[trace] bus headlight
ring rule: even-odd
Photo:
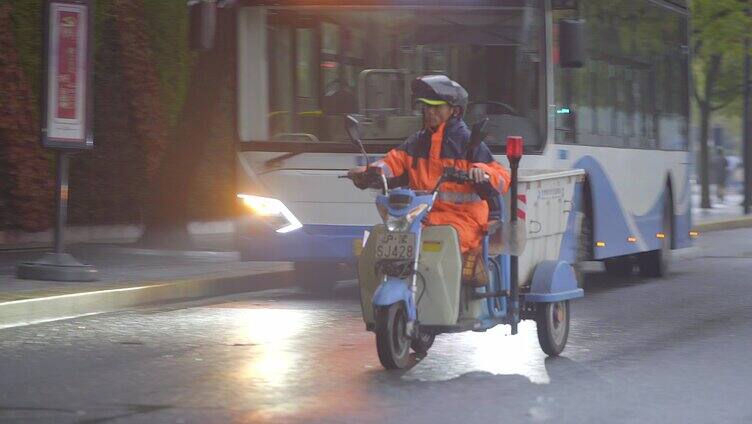
[[[237,197],[243,200],[244,205],[251,210],[253,214],[274,228],[277,233],[287,233],[303,227],[302,224],[282,202],[277,199],[245,194],[238,194]]]

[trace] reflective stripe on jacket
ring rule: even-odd
[[[415,190],[432,190],[446,166],[467,171],[474,167],[482,169],[489,177],[491,185],[500,193],[506,193],[510,183],[510,175],[508,170],[494,160],[489,148],[482,142],[468,161],[466,149],[470,136],[470,130],[464,121],[458,118],[453,118],[433,132],[427,129],[422,129],[411,136],[403,143],[374,164],[381,167],[388,176],[400,177],[407,173],[409,180],[409,187]],[[462,253],[480,246],[484,229],[488,219],[488,205],[478,195],[471,184],[443,183],[436,202],[427,219],[427,225],[451,225],[458,231]]]

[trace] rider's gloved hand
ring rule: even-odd
[[[480,184],[489,181],[489,175],[483,170],[477,167],[473,167],[468,171],[469,176],[475,183]]]
[[[348,171],[348,177],[351,178],[355,186],[362,190],[368,188],[372,181],[373,175],[380,175],[382,171],[377,167],[371,167],[360,166],[353,168]]]
[[[358,167],[351,168],[348,172],[348,177],[351,177],[355,175],[356,174],[360,174],[366,171],[366,166],[356,166]]]

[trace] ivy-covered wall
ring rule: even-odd
[[[11,4],[0,3],[0,228],[14,227],[29,231],[36,231],[48,228],[51,223],[52,211],[52,202],[51,155],[40,147],[38,140],[39,128],[38,109],[35,105],[33,85],[22,65],[23,61],[16,47],[19,43],[13,29]]]
[[[168,143],[180,142],[171,136],[178,125],[197,56],[188,47],[188,18],[185,0],[95,0],[95,33],[94,78],[95,102],[94,127],[95,146],[93,150],[77,153],[71,162],[70,223],[75,225],[142,223],[151,186],[163,160]],[[0,229],[43,230],[51,226],[54,166],[52,155],[39,147],[39,106],[41,75],[41,0],[0,0],[0,9],[5,11],[5,22],[0,15],[0,58]],[[198,220],[222,219],[231,215],[234,204],[233,175],[230,171],[234,166],[233,87],[227,87],[226,105],[229,112],[224,116],[208,117],[216,128],[211,141],[212,148],[194,175],[195,181],[189,208],[191,218]],[[31,201],[36,207],[22,206]]]

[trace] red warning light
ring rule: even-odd
[[[523,154],[524,138],[520,136],[508,136],[506,143],[506,156],[510,159],[520,159]]]

